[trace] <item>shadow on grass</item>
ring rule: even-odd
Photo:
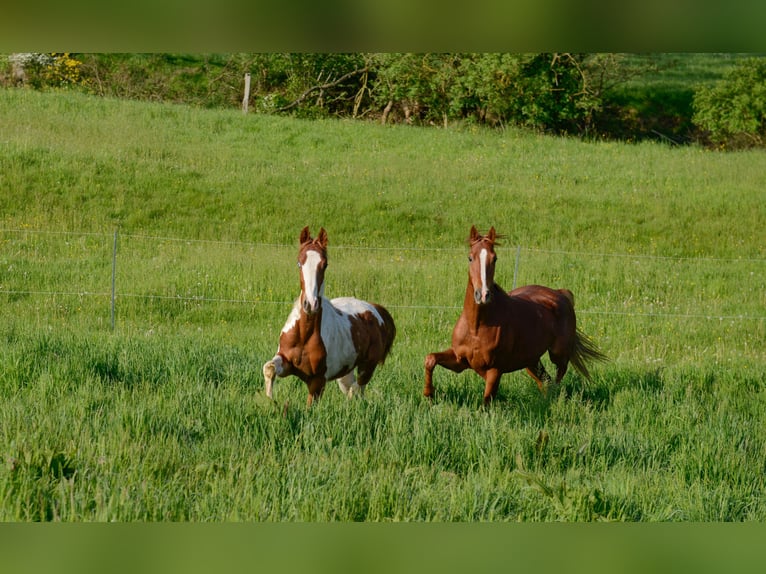
[[[589,403],[600,410],[608,407],[616,395],[627,389],[638,389],[643,392],[652,394],[660,392],[665,385],[662,369],[656,368],[649,370],[640,370],[632,369],[607,372],[595,378],[591,381],[586,380],[578,375],[568,376],[562,383],[560,391],[568,399],[576,398],[583,402]]]
[[[664,374],[661,368],[646,369],[625,369],[608,371],[600,374],[591,381],[587,381],[577,373],[568,373],[560,385],[552,384],[547,388],[546,393],[540,393],[535,383],[521,371],[504,374],[493,407],[517,409],[524,418],[544,420],[550,408],[562,395],[566,399],[588,403],[600,410],[608,408],[616,395],[628,389],[637,389],[644,393],[654,394],[662,391],[665,386]],[[436,386],[435,402],[444,402],[471,409],[482,409],[484,382],[475,372],[458,375],[446,374]]]
[[[562,390],[554,385],[545,394],[541,393],[533,380],[521,371],[504,374],[501,380],[497,396],[488,409],[508,409],[517,411],[519,415],[526,418],[543,420],[550,409],[550,405],[556,400]],[[483,402],[484,380],[472,371],[456,375],[447,372],[436,385],[436,391],[434,403],[449,403],[462,408],[480,410],[484,408]]]

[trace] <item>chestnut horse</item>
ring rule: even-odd
[[[434,393],[432,378],[434,368],[438,365],[458,373],[470,368],[485,380],[484,405],[490,403],[496,396],[502,374],[525,368],[535,381],[542,392],[551,380],[540,359],[546,351],[557,369],[556,384],[561,383],[570,362],[583,377],[591,379],[586,362],[606,360],[606,356],[576,327],[573,294],[567,289],[554,290],[540,285],[523,286],[507,293],[493,281],[497,257],[494,249],[498,237],[493,226],[484,237],[472,226],[470,235],[469,274],[462,312],[453,330],[451,349],[426,355],[424,396],[432,398]]]
[[[316,239],[311,238],[309,228],[301,230],[298,260],[301,292],[280,334],[277,354],[263,366],[266,396],[272,398],[274,378],[295,375],[308,386],[307,406],[320,397],[327,381],[337,379],[340,388],[350,398],[356,394],[362,395],[377,366],[383,363],[392,346],[396,332],[394,321],[386,309],[379,305],[348,297],[329,300],[324,297],[324,277],[327,266],[327,234],[323,227]]]

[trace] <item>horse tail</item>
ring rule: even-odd
[[[588,369],[587,364],[594,361],[599,362],[609,361],[607,355],[600,351],[593,341],[584,333],[575,326],[575,333],[572,353],[570,357],[570,361],[575,370],[587,380],[590,381],[591,377]],[[567,312],[571,314],[572,319],[574,322],[574,294],[568,289],[560,289],[559,292],[565,297],[569,304],[571,309]]]
[[[393,319],[389,312],[382,306],[375,304],[375,307],[378,313],[383,320],[382,330],[383,336],[384,349],[378,364],[382,365],[383,364],[393,345],[396,334],[396,327]]]
[[[600,362],[604,362],[609,360],[607,355],[600,351],[593,341],[581,331],[577,329],[575,335],[574,347],[573,352],[570,358],[570,362],[577,372],[583,376],[586,380],[590,381],[591,377],[586,364],[593,361]]]

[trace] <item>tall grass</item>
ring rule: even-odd
[[[567,521],[764,520],[765,381],[766,273],[763,251],[765,161],[762,153],[721,154],[649,144],[585,143],[512,131],[432,130],[331,121],[305,122],[281,118],[10,90],[0,93],[0,299],[0,520],[364,520]],[[517,245],[521,245],[518,280],[572,288],[581,326],[613,360],[595,369],[592,384],[571,373],[544,397],[524,374],[505,375],[496,404],[482,410],[480,379],[472,373],[435,372],[436,400],[430,405],[422,397],[424,354],[447,347],[466,281],[464,240],[471,224],[504,232],[497,281],[511,288]],[[331,240],[326,295],[355,295],[390,307],[400,332],[391,357],[376,374],[363,401],[348,401],[330,385],[317,408],[304,409],[306,390],[296,379],[279,380],[274,404],[262,395],[261,364],[273,355],[281,327],[298,288],[295,264],[297,235],[303,225],[326,226]],[[116,330],[111,332],[109,314],[113,230],[118,233]]]

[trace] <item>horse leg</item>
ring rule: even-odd
[[[340,389],[346,396],[351,397],[352,387],[356,384],[356,380],[353,371],[336,380]]]
[[[357,384],[353,391],[363,398],[366,386],[371,379],[377,366],[377,363],[370,363],[365,365],[361,365],[357,370]]]
[[[307,381],[307,385],[309,394],[307,400],[307,408],[312,406],[313,402],[319,400],[324,390],[326,382],[323,377],[313,377]]]
[[[497,369],[492,369],[487,371],[484,377],[485,381],[485,387],[483,401],[484,406],[487,407],[496,398],[502,373]]]
[[[342,392],[350,399],[355,395],[363,396],[364,387],[364,383],[358,383],[353,371],[338,379],[336,379]],[[360,374],[359,380],[362,381],[362,374]]]
[[[425,361],[425,385],[423,394],[430,399],[433,398],[434,390],[432,382],[432,377],[434,368],[439,365],[454,372],[459,373],[468,368],[468,364],[457,357],[453,349],[451,348],[442,352],[432,353],[426,356]]]
[[[556,367],[556,383],[558,386],[561,382],[568,369],[569,359],[569,355],[559,349],[551,349],[549,352],[549,357],[551,361]]]
[[[283,359],[282,355],[278,354],[264,364],[262,369],[265,381],[265,391],[268,398],[273,398],[273,386],[275,377],[277,376],[281,378],[287,376],[290,372],[291,365]]]
[[[551,378],[541,361],[538,359],[537,365],[533,368],[528,368],[526,369],[528,373],[536,382],[540,391],[544,396],[546,393],[547,385],[551,383]]]
[[[556,379],[556,383],[558,386],[561,382],[568,369],[568,360],[554,361],[554,365],[555,364],[557,368]]]

